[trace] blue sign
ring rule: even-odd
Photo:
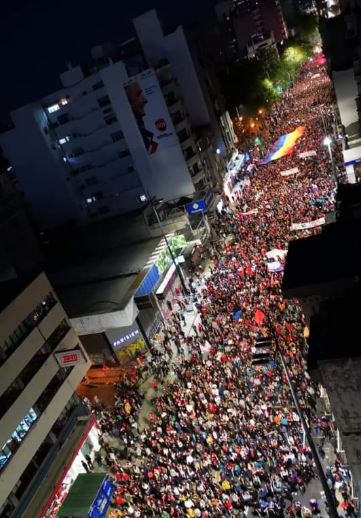
[[[97,494],[97,495],[88,513],[88,518],[104,518],[108,509],[113,494],[115,489],[115,485],[109,479],[105,479]]]
[[[142,282],[138,288],[135,294],[135,298],[150,295],[158,282],[160,278],[159,271],[155,263],[147,273]]]
[[[206,212],[208,207],[206,201],[203,199],[188,203],[184,206],[189,215],[191,215],[202,212]]]

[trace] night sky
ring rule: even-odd
[[[60,87],[58,75],[66,69],[66,63],[71,61],[73,65],[83,62],[90,62],[90,47],[109,40],[122,41],[133,35],[132,18],[151,8],[157,9],[165,28],[173,28],[180,23],[212,18],[215,0],[62,0],[58,2],[51,0],[5,0],[1,3],[0,18],[0,45],[1,67],[0,96],[0,120],[4,120],[9,110],[30,102]]]

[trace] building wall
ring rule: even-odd
[[[353,482],[359,499],[361,495],[361,411],[359,402],[361,397],[361,359],[357,358],[347,358],[349,359],[331,360],[319,362],[319,367],[322,378],[322,383],[326,389],[331,405],[332,411],[335,416],[337,426],[342,438],[342,442],[353,477]]]
[[[106,86],[116,114],[121,121],[122,130],[129,144],[129,148],[135,159],[135,163],[140,175],[144,191],[154,196],[168,200],[191,194],[194,190],[190,174],[180,146],[176,136],[176,132],[156,76],[151,69],[133,78],[128,78],[123,63],[119,62],[102,70],[101,75]],[[158,149],[154,154],[150,154],[145,147],[142,136],[128,100],[124,86],[128,79],[133,80],[143,88],[143,94],[147,97],[148,103],[146,110],[156,114],[160,119],[167,120],[166,132],[174,135],[166,139],[167,143],[163,140],[158,140]],[[143,86],[143,82],[147,84],[152,84],[153,93],[147,96],[146,90]],[[151,130],[156,134],[156,130],[152,128],[146,128]]]
[[[90,366],[90,362],[68,320],[63,308],[57,300],[52,288],[45,274],[41,274],[0,313],[0,344],[3,344],[2,357],[7,354],[7,360],[3,361],[0,367],[0,398],[6,397],[3,402],[8,405],[7,389],[22,382],[22,386],[17,385],[15,394],[8,409],[0,418],[0,444],[4,445],[27,414],[32,408],[38,416],[0,472],[0,509],[5,502],[35,454],[45,439]],[[38,317],[32,331],[19,341],[16,350],[4,349],[9,342],[9,338],[33,312],[47,297],[51,292],[55,299],[47,313]],[[53,352],[81,347],[86,361],[67,371],[60,369]],[[64,333],[54,336],[54,331],[59,329],[63,325]],[[26,368],[28,364],[32,365],[24,384]],[[49,337],[54,339],[50,344]],[[51,349],[44,349],[45,345]]]
[[[5,155],[14,168],[16,175],[37,220],[42,221],[45,215],[49,226],[61,224],[64,219],[64,214],[70,219],[79,217],[80,213],[65,177],[63,166],[55,150],[51,149],[50,143],[43,132],[43,128],[47,125],[45,114],[39,102],[19,109],[12,113],[12,119],[15,124],[14,128],[0,135],[0,143]]]
[[[197,75],[187,41],[182,27],[178,27],[174,32],[165,37],[165,44],[167,52],[167,56],[180,86],[186,109],[189,115],[190,121],[193,126],[202,126],[210,123],[210,116],[202,90],[198,75]]]

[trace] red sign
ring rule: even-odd
[[[75,349],[73,350],[69,350],[55,353],[55,355],[59,365],[64,368],[67,367],[76,365],[82,363],[86,362],[85,361],[84,357],[80,349]]]
[[[164,118],[159,118],[161,119],[156,120],[155,125],[159,131],[165,131],[167,126]]]

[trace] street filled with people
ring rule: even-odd
[[[268,149],[281,135],[301,126],[305,129],[290,155],[265,163],[261,161],[245,164],[234,179],[234,189],[229,196],[223,195],[221,207],[214,221],[209,247],[204,253],[207,262],[204,268],[194,267],[187,280],[190,293],[183,297],[188,304],[192,298],[198,316],[188,334],[180,306],[172,312],[160,337],[153,343],[152,370],[153,406],[146,429],[139,429],[138,419],[142,406],[142,397],[132,383],[122,382],[117,387],[118,396],[114,408],[97,407],[95,411],[102,434],[102,447],[93,464],[110,472],[117,484],[113,504],[113,516],[134,517],[226,517],[265,516],[272,517],[325,515],[317,498],[305,503],[301,497],[317,477],[310,449],[304,439],[302,428],[279,356],[282,353],[301,405],[313,429],[328,441],[332,436],[329,418],[318,413],[318,388],[308,375],[306,367],[307,344],[304,337],[305,324],[301,309],[295,301],[283,300],[281,293],[282,273],[289,241],[319,232],[325,217],[334,207],[335,183],[327,148],[323,144],[325,125],[332,117],[332,87],[322,59],[316,57],[305,64],[293,86],[265,117],[263,140]],[[337,457],[326,469],[327,481],[339,508],[347,516],[354,516],[354,504],[351,498],[349,473]],[[258,342],[270,343],[269,355],[263,363],[255,361]],[[109,445],[110,438],[118,438],[124,447],[117,449]],[[335,146],[336,174],[342,182],[342,172],[337,163],[338,150]]]

